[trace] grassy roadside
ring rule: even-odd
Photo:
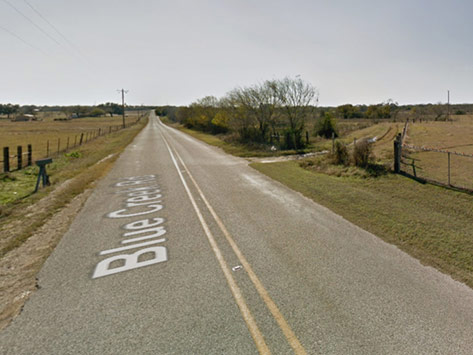
[[[432,266],[473,288],[473,234],[471,230],[471,222],[473,218],[473,196],[429,185],[424,185],[398,175],[389,174],[377,178],[339,177],[318,173],[304,169],[295,161],[267,164],[255,163],[250,165],[255,169],[299,192],[330,209],[360,227],[397,246],[423,263]]]
[[[309,148],[302,150],[293,150],[277,151],[273,152],[268,150],[258,149],[257,148],[253,149],[249,146],[236,144],[232,144],[228,143],[221,139],[217,136],[199,131],[188,129],[182,126],[178,125],[170,125],[173,127],[210,145],[218,147],[222,149],[227,153],[235,156],[242,157],[268,157],[286,155],[301,154],[308,153],[314,149]]]
[[[31,194],[35,186],[38,168],[34,167],[0,176],[0,257],[23,243],[55,213],[107,172],[111,168],[119,153],[128,145],[144,126],[148,120],[142,120],[142,122],[129,128],[99,138],[86,144],[67,154],[63,154],[55,158],[52,164],[48,165],[47,171],[50,176],[51,185],[35,194]],[[62,186],[67,183],[67,187]]]
[[[403,250],[423,263],[434,267],[473,288],[473,233],[470,228],[473,217],[473,195],[458,192],[427,184],[424,185],[399,175],[392,174],[387,171],[379,176],[372,177],[362,169],[350,167],[345,169],[335,166],[323,167],[318,172],[316,166],[310,166],[310,159],[300,162],[291,161],[266,164],[253,162],[250,166],[325,206],[355,224]],[[401,128],[396,124],[386,124],[371,126],[350,133],[347,142],[354,137],[373,136],[380,138],[374,145],[375,153],[382,158],[392,160],[392,139]],[[209,144],[222,148],[225,152],[242,157],[256,156],[254,151],[244,147],[233,146],[214,136],[180,127],[176,127],[184,132]],[[261,156],[281,155],[281,151],[275,153]],[[321,142],[327,146],[330,142]]]
[[[90,187],[111,169],[120,152],[127,146],[146,124],[147,120],[142,120],[142,122],[129,128],[96,139],[67,154],[55,157],[52,166],[48,167],[52,185],[45,189],[41,189],[37,194],[31,195],[0,206],[0,331],[8,325],[14,317],[20,313],[25,302],[38,287],[37,275],[42,266],[68,229],[70,224],[90,194]],[[35,169],[30,172],[21,171],[9,174],[8,181],[0,182],[0,196],[10,195],[12,198],[11,191],[23,193],[33,191],[35,184]],[[5,189],[9,190],[6,194]]]

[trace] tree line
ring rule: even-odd
[[[282,135],[281,143],[285,149],[300,149],[305,147],[304,131],[307,119],[314,115],[318,100],[318,91],[314,86],[298,77],[294,78],[287,78],[276,80],[267,80],[262,83],[246,87],[235,88],[219,99],[213,96],[208,96],[194,102],[188,106],[175,108],[169,107],[156,108],[157,115],[165,116],[186,126],[186,127],[216,134],[231,132],[239,142],[246,143],[271,144]]]
[[[6,104],[0,104],[0,115],[7,115],[7,118],[10,118],[10,115],[14,114],[19,111],[20,106],[17,104],[13,104],[10,103]]]
[[[110,102],[108,102],[93,106],[82,105],[62,106],[47,106],[25,105],[21,106],[17,104],[0,104],[0,115],[6,115],[9,120],[13,114],[35,114],[39,112],[62,112],[67,118],[74,117],[78,118],[83,117],[98,117],[108,115],[112,117],[115,115],[123,115],[123,108],[121,104]],[[145,110],[150,110],[154,108],[149,106],[130,106],[126,105],[126,110],[130,111]]]

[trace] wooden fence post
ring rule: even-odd
[[[49,157],[50,153],[49,155],[50,152],[48,151],[50,151],[49,146],[49,140],[47,140],[47,152],[46,156]]]
[[[85,133],[81,133],[79,145],[82,145],[84,134]]]
[[[22,163],[22,146],[17,146],[17,167],[19,171],[21,169],[23,164]]]
[[[3,158],[4,168],[4,172],[8,172],[10,171],[9,160],[9,147],[4,147],[3,150]]]
[[[28,144],[28,159],[27,166],[31,166],[32,164],[32,145],[30,144]]]
[[[394,142],[394,173],[399,174],[401,170],[400,169],[401,158],[402,152],[402,135],[399,133],[396,137],[396,138]]]
[[[448,152],[448,185],[451,186],[451,159],[450,152]]]
[[[69,148],[69,137],[67,137],[67,141],[66,150],[70,149]]]
[[[332,154],[334,153],[335,147],[335,132],[332,132]]]

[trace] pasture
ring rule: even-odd
[[[410,174],[438,182],[447,185],[451,185],[468,189],[473,190],[473,116],[469,115],[457,116],[450,122],[431,122],[433,121],[410,123],[405,143],[413,146],[444,151],[424,151],[417,149],[408,149],[404,148],[404,159],[403,170]],[[445,151],[452,152],[449,154]]]
[[[23,146],[24,153],[28,144],[31,144],[33,148],[33,160],[39,159],[55,153],[59,150],[63,151],[67,147],[73,147],[74,143],[78,144],[82,133],[86,136],[96,135],[100,129],[102,133],[107,133],[110,131],[114,131],[122,127],[122,116],[106,117],[90,117],[59,121],[53,119],[63,117],[61,113],[48,112],[46,113],[40,113],[39,118],[43,120],[24,122],[12,122],[6,119],[0,119],[0,150],[4,147],[10,147],[10,156],[16,154],[17,146]],[[127,113],[126,120],[126,124],[130,124],[136,121],[138,113]]]

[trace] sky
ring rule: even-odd
[[[186,105],[209,94],[220,98],[233,88],[249,86],[266,80],[300,76],[318,89],[320,106],[334,106],[344,104],[375,104],[391,99],[402,104],[446,102],[449,89],[452,103],[473,103],[473,20],[473,0],[357,0],[287,0],[66,0],[0,0],[0,103],[48,105],[91,105],[122,100],[116,89],[127,89],[126,102],[132,105]]]

